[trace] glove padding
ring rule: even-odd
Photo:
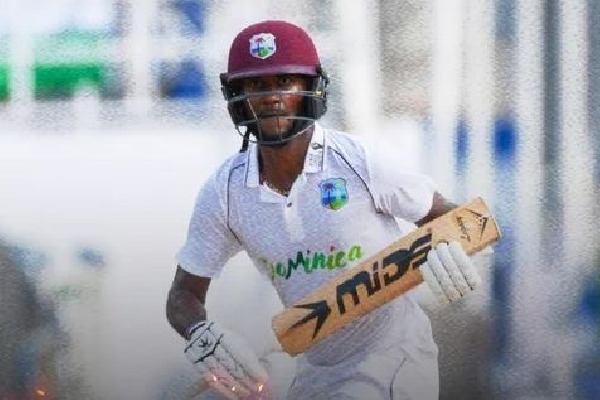
[[[459,242],[454,241],[449,243],[440,243],[433,249],[428,252],[426,261],[419,268],[424,279],[435,296],[440,301],[447,304],[455,301],[465,296],[481,284],[481,278],[472,261]]]
[[[192,327],[185,349],[185,355],[197,368],[208,385],[229,399],[245,399],[252,398],[261,393],[267,380],[267,373],[260,363],[257,357],[242,338],[223,328],[214,322],[204,321]]]

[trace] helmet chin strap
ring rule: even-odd
[[[310,128],[315,124],[313,120],[311,124],[307,122],[309,121],[295,120],[294,125],[283,134],[281,135],[279,140],[272,141],[268,138],[257,143],[273,147],[282,147],[286,145],[291,142],[294,138],[298,137],[308,132]],[[303,126],[297,129],[296,125],[300,125]]]

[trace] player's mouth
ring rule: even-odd
[[[269,118],[284,117],[288,116],[288,113],[279,111],[268,111],[260,114],[259,117],[264,119],[265,118]]]

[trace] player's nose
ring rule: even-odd
[[[279,92],[275,89],[269,89],[269,91],[264,94],[260,99],[261,106],[261,110],[268,111],[272,111],[276,112],[281,111],[285,109],[285,104],[283,96],[281,92]]]

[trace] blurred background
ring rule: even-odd
[[[600,399],[600,253],[597,248],[600,170],[600,2],[593,0],[352,0],[274,0],[235,1],[227,0],[0,0],[0,371],[0,399],[192,399],[199,390],[196,375],[183,356],[181,339],[167,326],[163,307],[174,271],[174,254],[183,242],[195,195],[206,176],[241,145],[220,94],[218,74],[226,69],[228,47],[236,33],[248,24],[265,19],[286,19],[304,26],[312,35],[331,78],[329,110],[322,123],[397,148],[398,155],[437,180],[442,192],[459,204],[480,195],[491,205],[504,233],[492,258],[482,270],[487,284],[474,295],[451,307],[438,308],[425,288],[417,289],[432,320],[440,349],[441,399]],[[273,343],[269,317],[281,308],[275,294],[243,254],[233,258],[209,292],[208,312],[228,326],[244,333],[259,355]],[[293,359],[279,353],[268,360],[283,393],[293,371]]]

